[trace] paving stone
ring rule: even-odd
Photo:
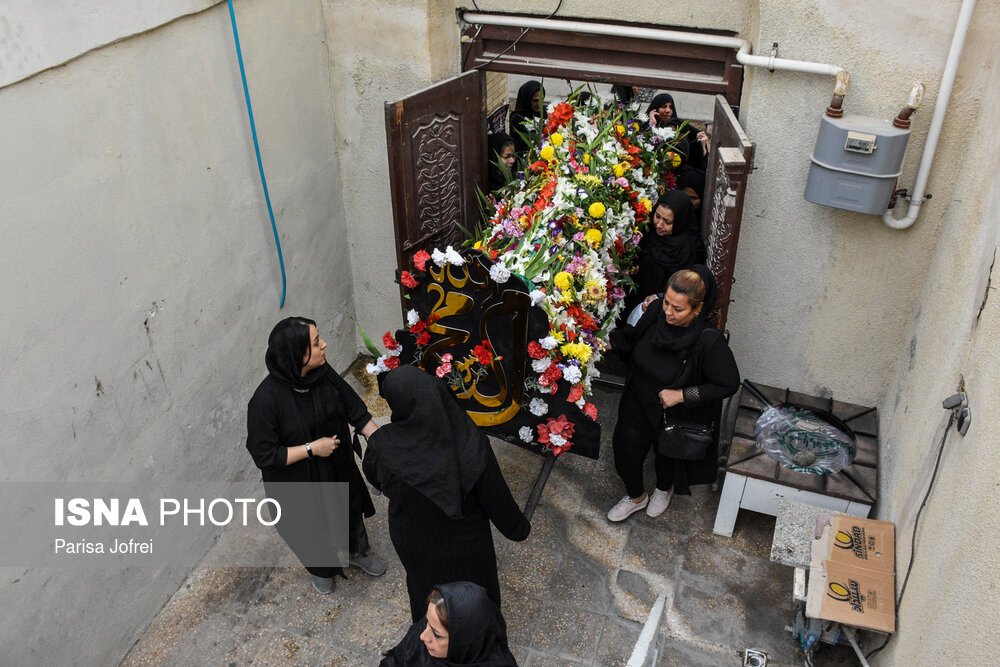
[[[740,665],[742,661],[738,657],[733,650],[730,658],[726,652],[701,648],[670,639],[661,637],[658,647],[657,659],[655,663],[657,667],[718,667],[724,665]]]
[[[633,525],[629,534],[623,555],[622,566],[633,571],[645,571],[671,580],[675,578],[682,562],[687,538],[668,530],[647,528],[641,525]]]
[[[656,594],[650,589],[649,585],[642,576],[634,572],[623,569],[618,572],[616,581],[618,586],[625,592],[630,594],[637,598],[642,604],[651,609],[656,600]]]
[[[592,661],[606,618],[602,615],[549,602],[541,610],[536,620],[536,631],[531,643],[534,649],[559,658],[581,661]]]
[[[672,613],[665,614],[664,623],[667,627],[667,635],[673,637],[679,636],[690,637],[710,646],[735,647],[740,646],[740,639],[746,635],[744,623],[745,613],[742,600],[732,595],[704,591],[684,583],[678,585],[674,599]],[[677,621],[681,627],[670,628]]]
[[[609,618],[604,627],[593,664],[603,667],[621,667],[627,664],[642,629],[640,624],[617,618]]]
[[[502,591],[502,612],[506,622],[509,643],[524,646],[525,651],[535,633],[536,621],[545,601],[537,598],[508,591]]]
[[[601,564],[592,559],[574,555],[567,555],[551,580],[548,598],[569,605],[603,613],[608,611],[613,604],[608,582],[608,570]]]

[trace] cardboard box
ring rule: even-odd
[[[841,564],[860,567],[880,572],[893,574],[895,570],[894,551],[894,523],[879,521],[838,514],[832,517],[828,528],[824,528],[822,537],[818,541],[821,552],[819,560],[828,560]],[[814,549],[813,560],[818,560]]]
[[[827,560],[823,565],[811,568],[806,615],[813,618],[820,618],[862,628],[892,633],[895,628],[895,591],[894,574],[857,567]]]

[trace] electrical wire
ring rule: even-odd
[[[473,68],[475,70],[483,69],[491,64],[514,48],[531,28],[524,28],[521,33],[508,47],[485,63],[483,63]],[[548,15],[543,18],[548,19],[552,18],[557,14],[561,7],[563,0],[558,0],[556,8]],[[477,11],[481,11],[475,1],[472,2]],[[473,44],[470,42],[469,52]],[[464,66],[464,58],[463,60],[463,68]],[[476,34],[478,35],[478,30]]]
[[[263,167],[248,88],[235,15],[232,0],[227,0],[241,76],[257,162],[278,256],[282,279],[282,290],[279,308],[283,308],[286,295],[287,283],[282,251]]]
[[[916,538],[920,519],[936,479],[947,437],[955,420],[955,411],[952,410],[941,438],[931,478],[917,513],[911,537],[911,548],[909,561],[899,595],[895,603],[895,609],[897,616],[905,592],[915,559],[916,551]],[[891,636],[887,636],[883,644],[866,654],[865,659],[869,659],[887,646]]]

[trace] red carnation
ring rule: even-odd
[[[415,324],[409,328],[409,331],[414,334],[418,334],[428,327],[428,322],[421,319]]]
[[[416,342],[418,346],[422,346],[427,345],[430,341],[430,335],[428,331],[424,331],[417,337]]]
[[[418,284],[414,277],[407,271],[403,270],[401,274],[401,280],[402,284],[408,288],[415,288]]]
[[[548,351],[544,348],[536,341],[532,341],[528,343],[527,350],[530,357],[534,359],[542,359],[548,355]]]
[[[400,361],[398,357],[393,356],[389,356],[389,357],[385,359],[385,366],[391,370],[400,367]]]
[[[399,347],[399,343],[394,339],[390,332],[386,332],[384,335],[382,340],[383,344],[387,350],[394,350]]]
[[[425,250],[420,250],[414,254],[412,259],[415,267],[420,271],[426,271],[426,263],[431,257]]]
[[[553,363],[546,369],[542,375],[546,382],[542,383],[545,387],[553,384],[562,378],[562,372],[557,364]]]
[[[583,389],[582,385],[574,385],[571,389],[567,398],[567,402],[575,402],[582,398],[583,394]]]
[[[591,403],[587,403],[583,406],[582,410],[584,414],[596,422],[597,416],[597,409],[595,405]]]
[[[476,345],[473,351],[473,353],[481,364],[485,366],[490,364],[492,361],[492,354],[489,349],[483,345]]]

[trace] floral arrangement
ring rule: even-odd
[[[647,226],[651,209],[677,156],[673,153],[674,127],[652,128],[635,106],[607,109],[595,95],[588,104],[578,105],[572,100],[549,105],[547,118],[539,121],[528,137],[532,145],[523,171],[495,196],[485,199],[492,211],[472,245],[489,267],[489,279],[501,286],[516,277],[530,295],[531,310],[542,309],[548,325],[527,342],[523,408],[516,434],[523,443],[538,443],[557,455],[571,448],[581,426],[577,415],[596,422],[597,408],[587,401],[599,362],[624,302],[643,229]],[[459,353],[441,348],[432,333],[445,331],[434,318],[439,315],[409,310],[407,335],[415,341],[414,361],[448,381],[458,397],[469,396],[469,386],[491,371],[502,357],[494,354],[488,341],[470,343]],[[420,280],[408,271],[401,271],[400,281],[409,291],[418,289],[427,270],[464,269],[468,255],[449,247],[444,250],[420,251],[411,258]],[[397,367],[403,345],[387,332],[383,338],[386,354],[368,345],[378,359],[367,367],[374,374]]]

